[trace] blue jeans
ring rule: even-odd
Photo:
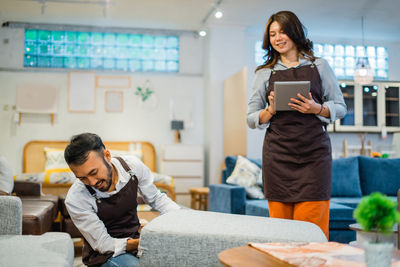
[[[107,262],[101,265],[103,267],[139,267],[139,259],[133,255],[129,253],[125,253],[118,256],[109,258]]]

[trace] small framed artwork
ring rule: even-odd
[[[123,91],[106,91],[105,96],[105,106],[106,112],[123,112]]]

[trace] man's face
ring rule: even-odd
[[[112,179],[113,171],[110,161],[111,158],[108,150],[104,150],[102,155],[97,152],[93,151],[89,152],[87,160],[83,164],[79,165],[73,165],[75,164],[68,165],[77,178],[81,180],[84,184],[92,186],[99,190],[104,192],[108,191],[112,183]]]

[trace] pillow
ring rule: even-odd
[[[11,167],[7,161],[4,157],[0,157],[0,191],[2,191],[8,194],[10,194],[13,190],[14,184],[13,177],[12,172],[13,174]]]
[[[109,149],[110,152],[112,157],[117,157],[130,156],[134,156],[140,159],[141,160],[143,160],[143,151],[141,150],[135,150],[131,151],[125,150],[113,150]]]
[[[19,181],[26,181],[43,183],[50,184],[69,184],[74,182],[76,178],[72,172],[72,171],[61,172],[53,171],[50,170],[46,172],[36,173],[24,173],[17,175],[14,176],[14,180]]]
[[[154,181],[152,182],[157,183],[166,184],[171,186],[174,187],[174,179],[170,176],[167,175],[154,172],[152,172],[154,177]]]
[[[45,183],[72,183],[75,179],[74,175],[70,169],[64,158],[64,149],[54,148],[50,148],[46,147],[44,148],[46,160],[45,170],[42,182]]]
[[[349,157],[347,158],[334,159],[332,162],[332,190],[331,197],[361,197],[362,195],[359,174],[359,163],[357,157]]]
[[[237,156],[226,156],[225,160],[225,164],[227,172],[227,176],[229,177],[233,171],[236,164],[237,158]],[[254,163],[259,167],[261,168],[262,164],[261,159],[256,159],[246,158],[253,163]]]
[[[235,167],[231,175],[227,179],[226,183],[238,185],[245,187],[248,198],[261,199],[265,198],[261,189],[257,184],[257,180],[261,172],[261,168],[244,157],[238,156]]]

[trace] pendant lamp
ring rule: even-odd
[[[356,84],[365,85],[372,83],[374,76],[374,74],[369,63],[368,56],[367,58],[366,51],[363,56],[358,57],[357,60],[356,67],[354,73],[354,81]],[[364,20],[362,16],[361,20],[362,36],[362,42],[363,48],[365,48],[364,41]]]

